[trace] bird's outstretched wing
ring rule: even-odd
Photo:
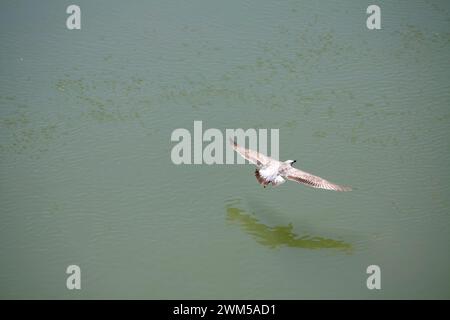
[[[290,168],[283,174],[287,179],[301,183],[310,187],[330,190],[339,191],[352,191],[351,187],[337,185],[326,180],[322,178],[308,173],[295,168]]]
[[[244,148],[244,147],[238,145],[234,140],[230,139],[230,143],[234,150],[240,154],[243,157],[252,163],[260,167],[260,166],[264,166],[268,164],[269,162],[273,161],[273,159],[263,154],[253,150]]]

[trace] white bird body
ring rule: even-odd
[[[278,186],[286,181],[285,179],[292,180],[310,187],[338,191],[351,191],[351,187],[337,185],[317,176],[305,172],[293,167],[292,164],[296,162],[295,160],[288,160],[284,162],[281,162],[256,151],[244,148],[240,146],[235,142],[231,140],[231,144],[234,150],[246,159],[257,166],[255,173],[255,175],[259,183],[265,187],[270,184],[273,186]]]
[[[285,179],[281,176],[279,172],[282,165],[282,163],[278,161],[275,160],[270,163],[270,165],[263,166],[258,168],[255,172],[258,181],[259,183],[264,185],[264,182],[267,182],[272,183],[273,186],[277,186],[285,182]]]

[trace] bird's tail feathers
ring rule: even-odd
[[[257,180],[261,185],[265,186],[269,184],[271,182],[267,180],[261,175],[261,174],[259,169],[256,169],[255,172],[255,176]]]

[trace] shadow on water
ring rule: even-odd
[[[293,227],[292,222],[284,226],[283,225],[271,227],[262,223],[252,215],[237,207],[236,204],[228,204],[226,207],[228,221],[234,223],[239,224],[244,231],[252,236],[258,243],[271,248],[275,248],[283,246],[308,249],[335,249],[344,251],[348,253],[352,252],[352,245],[343,241],[309,235],[299,236],[293,232]]]

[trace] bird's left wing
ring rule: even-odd
[[[237,144],[234,140],[230,139],[230,143],[234,150],[237,152],[243,157],[252,163],[258,166],[263,166],[267,164],[272,161],[273,161],[273,159],[263,154],[253,150],[249,149],[247,149]]]
[[[301,183],[310,187],[330,190],[339,191],[352,191],[351,187],[338,185],[330,182],[322,178],[308,173],[295,168],[290,168],[282,174],[288,179],[300,183]]]

